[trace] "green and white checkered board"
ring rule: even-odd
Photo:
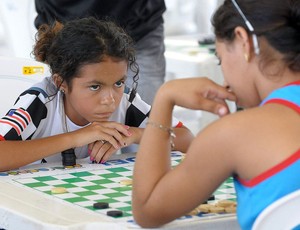
[[[233,183],[233,178],[230,177],[214,192],[215,199],[218,200],[229,200],[236,201],[236,195]]]
[[[99,165],[91,164],[81,168],[75,169],[63,169],[49,170],[47,175],[35,175],[33,172],[32,177],[27,176],[23,178],[21,177],[13,179],[14,182],[43,193],[61,201],[69,203],[106,216],[106,212],[110,210],[119,210],[123,211],[123,217],[116,217],[120,220],[134,224],[131,207],[131,186],[120,185],[120,181],[128,179],[132,179],[133,162],[135,158],[130,158],[129,161],[125,160],[117,161],[109,161],[104,165]],[[214,194],[216,200],[226,199],[235,200],[236,196],[233,186],[232,179],[228,179]],[[212,215],[233,215],[231,214],[200,214],[197,216],[189,216],[183,217],[175,221],[180,221],[184,219],[189,220],[196,218],[207,218]],[[97,202],[105,202],[109,203],[109,209],[94,209],[93,204]],[[50,190],[54,187],[62,187],[66,188],[68,192],[63,194],[52,194]],[[175,153],[172,157],[172,165],[175,166],[181,161],[182,156]]]

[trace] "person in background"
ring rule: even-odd
[[[275,5],[273,0],[225,0],[215,13],[212,20],[216,37],[216,49],[224,76],[225,84],[224,88],[205,78],[180,79],[167,82],[159,90],[154,101],[148,123],[141,141],[134,168],[132,201],[134,217],[137,223],[144,227],[157,227],[188,213],[204,201],[229,177],[233,176],[237,199],[237,218],[242,229],[250,230],[259,214],[268,206],[282,197],[300,189],[300,54],[300,0],[278,0]],[[170,135],[165,130],[172,126],[172,111],[175,105],[191,109],[206,110],[223,116],[199,132],[189,148],[184,161],[172,170],[170,166]],[[245,110],[228,115],[228,108],[223,104],[225,99],[232,99]],[[226,88],[231,94],[225,93]],[[182,89],[189,89],[182,93]]]
[[[68,149],[74,149],[77,158],[84,158],[90,156],[90,160],[100,163],[105,163],[114,152],[133,143],[138,144],[142,135],[151,107],[139,97],[136,91],[125,86],[128,67],[137,74],[138,66],[135,60],[133,42],[123,29],[108,21],[101,21],[90,17],[67,22],[64,26],[58,22],[50,26],[45,24],[39,27],[36,44],[33,52],[37,61],[43,62],[49,65],[52,76],[46,78],[21,94],[14,105],[0,121],[0,171],[10,170],[34,162],[62,162],[61,152]],[[177,136],[174,142],[174,150],[186,151],[193,138],[192,133],[179,121],[174,116],[173,125]]]
[[[90,16],[100,19],[109,19],[124,28],[133,39],[135,43],[136,58],[140,68],[139,77],[139,86],[137,87],[137,82],[133,81],[133,72],[129,70],[128,77],[126,84],[131,87],[132,83],[135,89],[136,87],[138,92],[145,102],[152,104],[154,96],[158,89],[165,82],[165,61],[164,50],[165,52],[164,39],[163,12],[167,9],[164,0],[99,0],[46,0],[35,0],[37,16],[34,22],[36,29],[45,23],[50,25],[57,21],[64,23],[69,20],[82,18]]]

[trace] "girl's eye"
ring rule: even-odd
[[[95,91],[100,89],[100,85],[93,85],[89,87],[92,91]]]
[[[122,80],[117,82],[116,81],[115,86],[118,88],[122,87],[125,83],[125,82],[126,81]]]

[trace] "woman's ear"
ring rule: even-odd
[[[251,40],[246,30],[242,27],[238,26],[239,27],[236,27],[234,31],[235,35],[235,37],[242,50],[243,51],[246,62],[249,62],[251,58]]]

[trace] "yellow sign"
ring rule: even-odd
[[[44,72],[44,67],[42,66],[23,66],[23,73],[24,75],[39,74],[43,74]]]

